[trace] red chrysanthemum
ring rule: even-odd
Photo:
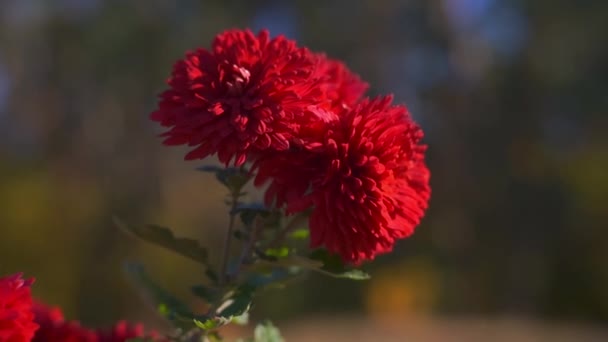
[[[98,342],[98,337],[94,332],[81,326],[78,322],[72,321],[66,321],[60,309],[56,307],[49,307],[40,303],[35,303],[34,307],[35,319],[40,327],[33,338],[32,342]]]
[[[124,342],[132,338],[141,337],[145,337],[151,340],[158,341],[165,341],[160,339],[156,332],[145,332],[143,324],[130,324],[125,321],[120,321],[112,327],[112,329],[106,331],[104,330],[100,330],[97,335],[99,339],[97,340],[100,342]]]
[[[83,327],[76,321],[66,321],[60,309],[56,307],[49,307],[40,303],[35,303],[34,307],[35,319],[40,327],[35,336],[32,342],[124,342],[131,338],[142,337],[146,337],[156,341],[164,341],[158,337],[156,332],[146,333],[142,324],[130,324],[125,321],[121,321],[114,325],[111,329],[94,331]]]
[[[353,264],[372,259],[378,254],[391,251],[396,240],[411,235],[424,213],[430,196],[429,173],[424,161],[425,146],[419,143],[424,133],[412,120],[404,106],[390,106],[392,97],[371,100],[365,100],[352,109],[341,113],[338,120],[328,125],[322,137],[316,142],[309,142],[304,148],[295,148],[287,152],[266,155],[256,163],[257,175],[255,182],[258,186],[270,180],[270,185],[265,198],[268,205],[275,199],[277,207],[285,205],[288,213],[298,212],[313,207],[310,218],[311,248],[324,247],[330,252],[340,255],[345,262]]]
[[[38,326],[34,321],[34,315],[32,309],[32,304],[31,291],[30,287],[34,280],[32,279],[24,280],[21,274],[17,274],[0,278],[0,341],[15,342],[29,342],[32,338]]]
[[[322,80],[320,87],[333,110],[340,111],[346,108],[351,108],[360,100],[370,86],[366,82],[362,81],[360,77],[347,68],[345,64],[340,61],[329,58],[323,54],[317,54],[318,62],[316,73]]]
[[[195,147],[186,155],[186,159],[198,159],[217,153],[219,160],[227,165],[232,163],[237,166],[243,164],[252,153],[268,150],[287,150],[301,125],[309,121],[323,119],[324,111],[315,109],[325,100],[319,85],[318,76],[315,72],[318,62],[317,57],[306,49],[298,47],[295,42],[280,36],[271,39],[267,31],[261,31],[257,36],[248,30],[229,30],[215,37],[211,50],[201,49],[189,53],[175,64],[168,83],[170,88],[161,94],[159,108],[151,114],[151,119],[170,129],[162,135],[166,145],[187,145]]]

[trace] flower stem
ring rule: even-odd
[[[219,278],[219,285],[224,285],[226,281],[228,263],[230,256],[230,249],[232,238],[236,217],[235,211],[238,205],[239,192],[231,193],[231,206],[229,214],[229,222],[225,239],[223,249],[223,254],[221,268]]]
[[[233,276],[237,277],[243,266],[249,260],[247,260],[250,256],[255,246],[259,232],[263,229],[264,225],[264,220],[257,216],[250,233],[249,238],[247,242],[243,247],[242,253],[239,261],[238,268]]]

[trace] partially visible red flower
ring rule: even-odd
[[[345,108],[351,108],[360,100],[370,86],[366,82],[362,81],[360,77],[352,72],[345,64],[340,61],[329,58],[323,54],[316,54],[319,62],[316,72],[322,80],[321,87],[325,97],[330,101],[331,108],[337,111],[341,111]]]
[[[38,325],[34,321],[34,315],[32,311],[31,284],[35,281],[32,279],[23,280],[22,274],[17,274],[0,278],[0,341],[15,342],[29,342],[38,328]]]
[[[391,251],[396,240],[410,236],[424,214],[430,197],[429,172],[424,161],[425,146],[419,143],[424,133],[412,120],[404,106],[391,106],[392,97],[385,97],[371,100],[365,100],[352,109],[340,113],[339,120],[327,125],[326,131],[317,142],[309,141],[303,148],[296,148],[286,152],[265,155],[256,162],[257,172],[255,184],[259,186],[270,180],[265,199],[269,206],[274,199],[278,207],[285,206],[288,213],[297,212],[313,207],[309,222],[312,248],[325,247],[329,252],[340,255],[345,262],[353,264],[372,259],[378,254]]]
[[[311,120],[322,120],[323,111],[314,110],[325,100],[319,85],[318,76],[315,72],[317,58],[307,49],[298,47],[295,42],[280,36],[271,39],[267,31],[261,31],[257,36],[248,30],[229,30],[216,37],[210,50],[200,49],[189,53],[175,64],[168,84],[170,88],[161,94],[158,109],[151,114],[151,119],[170,129],[162,135],[166,145],[187,145],[195,148],[186,155],[186,159],[200,159],[217,153],[219,160],[225,164],[242,165],[252,153],[268,150],[280,151],[288,149],[292,140],[301,126]]]
[[[35,303],[34,307],[35,319],[40,327],[33,338],[32,342],[98,342],[98,337],[94,332],[81,326],[77,321],[66,321],[60,309],[56,307],[49,307],[40,303]]]
[[[109,330],[102,330],[98,331],[99,342],[124,342],[132,338],[141,337],[145,337],[155,341],[160,341],[159,336],[156,332],[145,332],[143,325],[139,323],[137,324],[130,324],[125,321],[120,321]]]

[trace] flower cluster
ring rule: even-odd
[[[229,30],[217,36],[209,49],[199,49],[188,54],[176,63],[168,82],[169,88],[161,94],[158,108],[150,117],[169,129],[162,135],[166,145],[187,145],[192,148],[185,159],[201,159],[215,154],[223,164],[239,166],[249,161],[257,186],[268,185],[265,195],[266,205],[285,209],[289,215],[311,209],[309,224],[312,248],[323,247],[349,263],[356,264],[391,250],[396,240],[409,236],[424,215],[430,195],[429,173],[424,160],[425,146],[421,144],[423,132],[413,121],[406,107],[392,104],[392,97],[363,98],[368,86],[341,62],[311,51],[282,36],[271,38],[266,30],[256,35],[248,30]]]
[[[157,338],[155,333],[145,333],[142,324],[130,325],[122,320],[109,330],[93,330],[83,327],[77,321],[65,321],[60,308],[50,308],[43,304],[33,301],[31,294],[30,286],[34,279],[24,280],[20,274],[0,278],[0,341],[19,342],[124,342],[131,338],[140,337]]]
[[[21,274],[14,275],[0,278],[0,341],[26,342],[32,339],[38,326],[34,321],[34,315],[32,311],[32,302],[30,286],[33,282],[33,279],[24,280]]]

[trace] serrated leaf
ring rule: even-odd
[[[185,320],[189,320],[193,315],[187,305],[186,305],[160,286],[150,278],[141,264],[135,263],[127,263],[125,269],[126,273],[139,289],[141,289],[149,300],[153,302],[156,307],[158,312],[164,317],[175,322],[176,321],[182,322]]]
[[[168,228],[156,225],[132,226],[125,223],[117,218],[114,218],[114,223],[120,228],[133,234],[143,240],[160,246],[205,265],[208,263],[208,254],[207,250],[199,245],[199,242],[193,239],[185,238],[179,238],[175,237],[172,231]]]
[[[265,323],[257,325],[254,331],[254,342],[285,342],[279,331],[273,324],[269,322],[265,322]]]

